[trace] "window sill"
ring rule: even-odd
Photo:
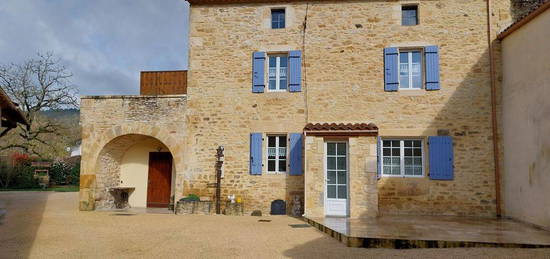
[[[266,175],[286,175],[286,172],[266,172]]]
[[[415,176],[411,176],[395,175],[382,175],[382,178],[422,178],[426,177],[423,175]]]
[[[422,88],[420,89],[398,89],[399,94],[402,96],[422,96],[426,94],[426,90]]]

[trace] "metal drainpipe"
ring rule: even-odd
[[[491,0],[487,0],[487,16],[488,32],[487,34],[488,42],[490,65],[491,96],[492,127],[493,142],[494,164],[495,188],[496,213],[497,217],[501,217],[501,197],[500,174],[500,156],[499,149],[498,132],[497,113],[496,100],[497,96],[496,92],[495,75],[495,68],[493,52],[492,28],[491,15],[492,17]]]

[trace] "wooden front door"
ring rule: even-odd
[[[147,192],[147,207],[168,207],[170,202],[171,190],[172,168],[172,155],[168,152],[149,152],[149,159],[148,183]]]

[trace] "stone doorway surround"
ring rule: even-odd
[[[348,144],[348,156],[349,165],[348,167],[349,181],[348,187],[349,218],[373,217],[378,215],[377,165],[377,154],[376,150],[378,131],[378,127],[371,123],[351,124],[335,123],[313,124],[309,123],[304,129],[305,142],[305,217],[324,217],[325,211],[325,167],[324,163],[325,147],[325,142],[333,140],[345,140]]]

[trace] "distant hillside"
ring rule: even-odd
[[[67,148],[75,145],[81,139],[81,131],[79,123],[80,111],[79,109],[58,109],[54,110],[49,110],[41,112],[39,117],[42,117],[41,121],[45,119],[61,126],[57,134],[47,134],[42,137],[49,145],[40,144],[38,150],[45,158],[63,158],[69,155]],[[6,143],[17,143],[21,141],[21,139],[18,135],[19,129],[13,130],[6,136],[1,139]],[[0,151],[0,155],[5,155],[15,151],[20,152],[22,150],[15,149],[13,150],[8,150]]]

